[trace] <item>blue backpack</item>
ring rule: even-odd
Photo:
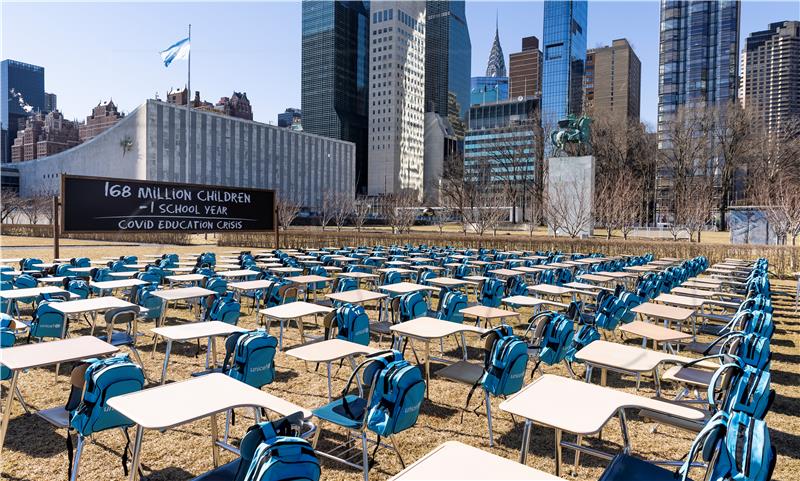
[[[601,338],[600,334],[593,324],[583,324],[575,334],[567,350],[565,359],[570,362],[576,362],[575,354],[579,351],[593,342]]]
[[[429,309],[429,307],[425,298],[420,292],[411,292],[402,295],[400,298],[400,322],[404,322],[426,315]]]
[[[35,310],[29,331],[29,338],[52,338],[63,339],[67,331],[67,319],[65,315],[59,311],[55,310],[50,304],[58,301],[41,301]]]
[[[528,294],[528,287],[521,276],[512,276],[507,280],[506,287],[506,297],[515,296],[524,296]]]
[[[337,329],[337,333],[336,338],[345,340],[363,345],[369,345],[370,337],[369,318],[363,306],[350,304],[344,304],[335,309],[334,314],[334,319]]]
[[[436,314],[436,319],[451,321],[449,322],[463,323],[464,317],[460,311],[467,307],[467,295],[456,291],[447,291],[443,297],[440,310]]]
[[[502,301],[504,290],[505,292],[505,286],[503,281],[497,278],[489,278],[484,282],[481,294],[480,303],[481,305],[489,307],[499,307]]]
[[[87,360],[88,365],[84,375],[83,398],[80,397],[80,387],[74,385],[66,408],[70,413],[70,430],[74,429],[82,439],[95,433],[114,428],[127,428],[134,424],[130,420],[107,405],[107,401],[113,397],[142,390],[145,381],[142,367],[130,361],[127,354],[107,358]],[[67,441],[70,474],[72,471],[72,436],[68,432]],[[122,459],[124,472],[127,476],[127,461],[128,445],[125,446]]]
[[[368,406],[367,427],[379,436],[386,436],[396,434],[410,428],[416,423],[425,393],[425,382],[421,370],[404,359],[399,359],[390,363],[377,374]]]
[[[206,280],[205,288],[209,290],[215,291],[217,294],[222,295],[227,291],[227,281],[220,277],[211,277]]]
[[[511,326],[501,325],[488,331],[481,336],[484,340],[484,371],[482,376],[473,386],[468,394],[465,409],[468,407],[471,397],[479,384],[486,392],[495,396],[504,396],[518,392],[522,387],[529,357],[526,343],[513,333]]]
[[[705,462],[715,461],[705,479],[712,481],[771,481],[777,455],[771,445],[769,433],[766,423],[763,419],[756,419],[744,413],[738,412],[728,413],[721,410],[711,418],[693,442],[686,460],[676,474],[680,475],[682,481],[687,481],[690,467],[698,452],[702,452],[702,457]]]
[[[145,319],[160,319],[163,307],[163,299],[162,299],[152,294],[158,290],[158,286],[154,284],[140,286],[137,295],[137,304],[142,307],[146,308],[147,312],[143,315]]]
[[[73,294],[76,294],[81,299],[88,299],[90,292],[90,288],[87,282],[81,279],[67,278],[64,283],[65,290]]]
[[[220,296],[213,296],[215,297],[208,311],[208,320],[219,321],[234,325],[237,324],[241,314],[241,304],[236,300],[233,291],[229,291]]]
[[[553,365],[565,360],[574,336],[574,329],[573,322],[565,316],[561,314],[550,312],[546,312],[538,315],[545,316],[545,325],[540,344],[534,348],[538,347],[539,350],[538,359],[531,373],[532,377],[541,362],[543,362],[548,365]]]
[[[223,364],[223,371],[229,376],[253,387],[259,388],[272,382],[275,376],[274,359],[278,342],[277,338],[270,335],[264,330],[254,330],[254,331],[232,334],[226,340],[226,355]]]
[[[767,370],[757,370],[750,366],[735,366],[739,371],[732,379],[732,386],[727,395],[720,404],[715,397],[715,388],[719,373],[729,366],[724,364],[713,376],[713,383],[708,386],[709,403],[713,405],[719,405],[721,410],[729,412],[735,411],[745,413],[757,419],[764,419],[774,400],[775,392],[771,387],[771,373]]]
[[[298,426],[302,421],[302,414],[297,414],[271,422],[263,422],[250,427],[240,443],[241,458],[236,475],[231,481],[318,481],[321,473],[318,459],[313,448],[309,442],[297,436]]]
[[[16,335],[14,331],[9,328],[11,317],[4,314],[0,321],[0,348],[5,348],[12,347],[16,340]],[[11,370],[0,364],[0,380],[6,380],[11,378]]]

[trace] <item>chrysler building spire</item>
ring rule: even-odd
[[[486,77],[507,77],[503,51],[499,39],[499,25],[496,17],[496,31],[488,62],[486,73]]]

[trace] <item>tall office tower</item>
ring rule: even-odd
[[[370,31],[369,128],[369,148],[368,195],[394,194],[403,191],[414,191],[421,198],[423,189],[425,80],[425,1],[379,0],[370,2],[371,16]]]
[[[506,70],[504,56],[499,37],[499,24],[496,20],[496,31],[487,66],[486,77],[506,77]]]
[[[669,127],[677,112],[684,106],[722,107],[724,116],[724,107],[737,98],[737,80],[739,33],[741,4],[736,0],[702,1],[696,0],[688,1],[662,0],[660,8],[659,91],[658,120],[658,148],[662,150],[670,148]],[[667,169],[658,169],[656,176],[656,210],[658,219],[669,221],[673,216],[673,184],[672,173]],[[712,165],[713,159],[706,159],[708,171],[717,171]],[[732,197],[738,195],[733,191]]]
[[[724,105],[737,98],[737,80],[740,9],[740,2],[731,0],[711,1],[687,1],[661,0],[661,7],[659,74],[659,107],[658,120],[659,144],[663,143],[663,132],[665,125],[673,118],[680,105],[704,104],[708,106]]]
[[[558,120],[569,114],[580,114],[582,110],[583,96],[583,80],[586,51],[588,5],[586,0],[544,0],[543,39],[544,49],[542,93],[542,122],[550,130]]]
[[[510,54],[509,59],[509,68],[510,98],[527,97],[532,96],[541,97],[542,67],[542,53],[539,47],[539,39],[534,36],[522,38],[522,51]]]
[[[369,157],[368,117],[370,65],[369,1],[352,1],[304,0],[302,6],[302,91],[301,96],[302,124],[305,132],[352,142],[356,144],[356,192],[365,194],[367,189]]]
[[[800,117],[800,21],[784,21],[770,24],[768,30],[753,32],[748,36],[742,56],[739,98],[743,107],[751,109],[759,116],[770,131],[778,130],[790,117]]]
[[[586,107],[591,109],[594,116],[612,116],[619,120],[629,119],[638,122],[640,113],[640,99],[641,63],[636,54],[626,39],[615,39],[611,45],[588,50],[586,57],[586,65],[584,79],[584,91],[586,102]]]
[[[469,31],[466,21],[464,0],[427,0],[426,5],[425,61],[425,112],[434,112],[454,120],[453,116],[464,119],[468,116],[470,99],[471,49]],[[448,93],[454,93],[459,107],[459,112],[449,112]]]
[[[57,110],[57,95],[53,93],[45,93],[44,112],[51,112]]]
[[[8,59],[0,62],[0,84],[2,88],[0,92],[0,128],[2,132],[2,163],[11,162],[11,146],[16,138],[19,130],[24,127],[27,117],[37,112],[45,111],[45,93],[44,84],[45,69],[42,67]]]

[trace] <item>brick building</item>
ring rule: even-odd
[[[80,141],[84,142],[98,135],[118,122],[125,115],[118,112],[116,105],[111,100],[108,102],[101,102],[93,109],[91,115],[86,117],[86,123],[79,125],[79,133]]]
[[[192,108],[205,111],[213,112],[229,116],[247,120],[253,120],[252,108],[246,93],[234,92],[231,97],[221,97],[219,101],[215,104],[201,100],[199,91],[195,91],[195,96],[192,102]],[[167,94],[167,102],[171,104],[182,105],[186,105],[187,93],[186,89],[180,90],[170,90]]]
[[[20,130],[12,146],[11,158],[12,162],[28,161],[58,153],[80,144],[79,129],[75,122],[64,119],[62,114],[57,110],[46,114],[40,113],[31,116],[26,119],[24,129]]]
[[[542,53],[539,47],[539,39],[534,36],[522,38],[522,51],[510,54],[509,59],[510,66],[509,73],[509,96],[512,100],[518,97],[541,97],[542,67]]]

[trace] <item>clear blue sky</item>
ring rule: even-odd
[[[134,3],[16,3],[0,0],[1,31],[0,56],[46,67],[46,90],[57,94],[59,107],[68,118],[81,118],[88,114],[92,106],[111,97],[125,111],[130,111],[157,92],[163,99],[168,88],[183,86],[186,80],[186,62],[176,62],[168,69],[161,64],[158,52],[186,35],[187,23],[192,23],[192,89],[201,91],[202,97],[213,102],[236,91],[246,91],[253,105],[256,120],[275,123],[277,113],[288,107],[300,107],[301,5],[298,1],[226,3],[193,2],[171,3],[142,2]],[[656,119],[657,96],[659,2],[653,0],[644,2],[622,1],[589,1],[588,47],[601,46],[624,36],[631,42],[642,62],[642,119],[652,124]],[[501,40],[506,56],[520,49],[520,38],[533,34],[541,39],[543,3],[539,1],[515,1],[507,2],[467,1],[467,13],[473,51],[472,68],[474,75],[483,75],[494,33],[495,13],[499,16]],[[800,9],[795,1],[773,2],[743,1],[741,22],[742,40],[751,32],[766,28],[769,22],[798,19]]]

